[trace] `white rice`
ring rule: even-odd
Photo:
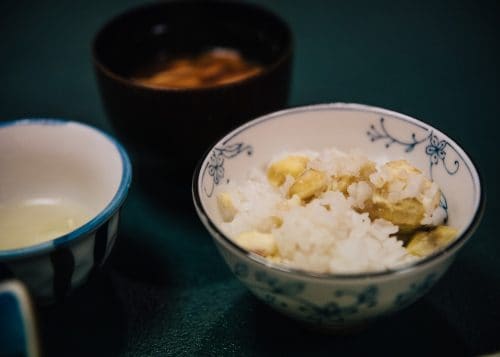
[[[348,188],[349,198],[337,191],[327,191],[318,198],[303,205],[297,195],[287,199],[286,193],[295,180],[289,176],[281,187],[276,188],[269,183],[264,169],[255,169],[250,171],[247,181],[227,185],[223,190],[230,195],[237,212],[233,220],[222,224],[223,232],[230,237],[236,237],[243,232],[254,231],[272,233],[276,241],[278,253],[273,259],[290,266],[316,272],[344,273],[380,271],[419,259],[407,253],[401,241],[392,236],[398,232],[398,227],[383,219],[370,220],[368,213],[358,213],[354,208],[363,208],[364,202],[372,194],[370,185],[365,182],[352,183]],[[347,174],[356,175],[369,160],[359,152],[344,153],[334,149],[329,149],[318,153],[308,151],[280,153],[271,162],[292,155],[306,156],[310,158],[308,167],[325,172],[330,176]],[[393,187],[394,199],[415,196],[422,184],[417,177],[410,177],[406,187]],[[379,171],[369,177],[374,184],[388,173]],[[423,219],[429,222],[443,220],[439,214],[429,214]],[[273,225],[271,217],[280,217],[283,224],[278,229]],[[433,183],[427,194],[432,195],[437,188]]]

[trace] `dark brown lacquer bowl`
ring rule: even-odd
[[[226,132],[252,118],[285,107],[287,103],[290,85],[293,47],[291,31],[285,22],[274,14],[258,6],[246,3],[194,1],[175,1],[150,4],[130,10],[112,19],[96,35],[93,42],[93,60],[102,101],[108,117],[120,138],[133,154],[161,164],[164,168],[179,177],[190,177],[196,163],[208,147]],[[239,52],[243,58],[261,65],[262,69],[259,73],[236,82],[193,88],[166,88],[145,86],[131,79],[138,68],[158,58],[188,53],[195,54],[216,47],[230,48]]]

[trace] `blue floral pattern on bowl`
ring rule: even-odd
[[[445,140],[440,140],[437,135],[434,134],[432,130],[428,130],[426,135],[419,139],[414,132],[412,132],[409,139],[399,139],[389,133],[385,125],[385,121],[384,117],[380,117],[378,127],[372,124],[367,132],[367,134],[372,142],[380,140],[385,141],[385,147],[388,148],[395,143],[405,147],[405,152],[409,153],[414,150],[416,146],[425,142],[428,141],[428,144],[425,148],[425,153],[429,156],[431,180],[433,178],[432,169],[441,161],[448,174],[453,175],[459,170],[460,164],[458,160],[453,161],[454,168],[449,168],[446,161],[446,149],[449,143]],[[453,151],[454,149],[450,146]]]
[[[351,318],[358,316],[362,318],[366,311],[376,307],[379,303],[379,285],[375,284],[368,285],[362,289],[331,289],[329,301],[321,304],[313,303],[309,298],[302,296],[308,291],[314,289],[313,285],[301,281],[281,280],[261,270],[252,271],[246,263],[237,262],[231,267],[234,274],[260,295],[264,302],[280,310],[297,310],[303,315],[303,319],[310,323],[332,325],[342,323]],[[412,283],[406,288],[401,287],[398,293],[394,295],[392,302],[394,309],[398,310],[406,307],[423,295],[434,285],[438,278],[438,273],[434,271],[427,275],[422,279]]]
[[[220,184],[223,180],[225,176],[225,172],[224,167],[225,159],[229,159],[233,158],[237,156],[243,152],[245,152],[250,156],[253,152],[252,146],[241,143],[236,143],[234,144],[226,145],[219,147],[215,147],[212,151],[209,162],[206,166],[204,171],[203,176],[207,173],[212,177],[212,181],[210,182],[209,187],[205,186],[204,188],[205,194],[209,197],[211,197],[215,188],[215,186]],[[229,180],[225,181],[229,183]]]
[[[394,305],[399,308],[406,307],[430,289],[434,284],[437,279],[437,274],[433,272],[429,274],[421,281],[412,283],[407,290],[397,294],[394,301]]]
[[[376,285],[371,285],[365,288],[360,291],[356,289],[332,289],[331,294],[331,298],[325,303],[317,304],[302,296],[309,288],[308,284],[297,281],[281,280],[274,276],[268,274],[262,270],[257,270],[252,273],[248,265],[238,262],[233,267],[233,273],[239,278],[247,281],[247,284],[259,292],[266,303],[280,309],[297,309],[304,315],[308,322],[334,324],[344,322],[346,319],[355,315],[362,315],[366,309],[376,308],[378,296],[378,289]]]
[[[428,133],[421,138],[417,139],[416,133],[412,132],[409,139],[399,139],[389,133],[386,127],[384,117],[380,117],[378,127],[372,124],[367,132],[367,134],[371,141],[374,142],[381,140],[385,141],[385,147],[388,148],[394,144],[398,144],[404,147],[407,154],[414,150],[417,145],[427,142],[429,143],[425,147],[425,153],[429,156],[430,174],[431,181],[433,178],[433,168],[441,161],[444,168],[449,175],[455,175],[458,171],[460,167],[460,162],[455,159],[453,163],[454,167],[450,169],[446,161],[446,149],[449,144],[446,140],[440,140],[437,135],[434,134],[432,130],[428,130]],[[442,191],[439,205],[445,212],[445,223],[448,219],[448,206],[446,197]],[[450,146],[452,150],[454,149]]]

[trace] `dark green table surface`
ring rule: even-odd
[[[443,355],[482,354],[500,350],[500,262],[498,158],[500,107],[500,8],[496,1],[267,1],[261,0],[289,22],[295,35],[296,53],[290,105],[339,101],[364,103],[389,108],[425,120],[458,140],[476,161],[486,184],[488,201],[483,223],[442,280],[419,303],[355,336],[333,337],[313,333],[269,309],[252,296],[229,272],[194,212],[187,186],[168,184],[153,186],[135,181],[123,211],[119,238],[113,254],[104,271],[64,302],[56,306],[38,309],[39,329],[46,356],[257,355],[347,355],[354,354]],[[141,2],[132,0],[94,1],[31,1],[2,0],[0,4],[0,120],[28,117],[59,117],[83,121],[112,132],[101,107],[90,61],[90,40],[107,18]],[[151,173],[136,172],[137,178]]]

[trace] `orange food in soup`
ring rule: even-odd
[[[187,56],[179,57],[155,66],[145,68],[139,71],[133,79],[136,83],[148,86],[170,88],[192,88],[213,86],[235,82],[245,79],[258,73],[262,70],[261,66],[246,60],[236,51],[228,49],[216,48],[191,57]]]

